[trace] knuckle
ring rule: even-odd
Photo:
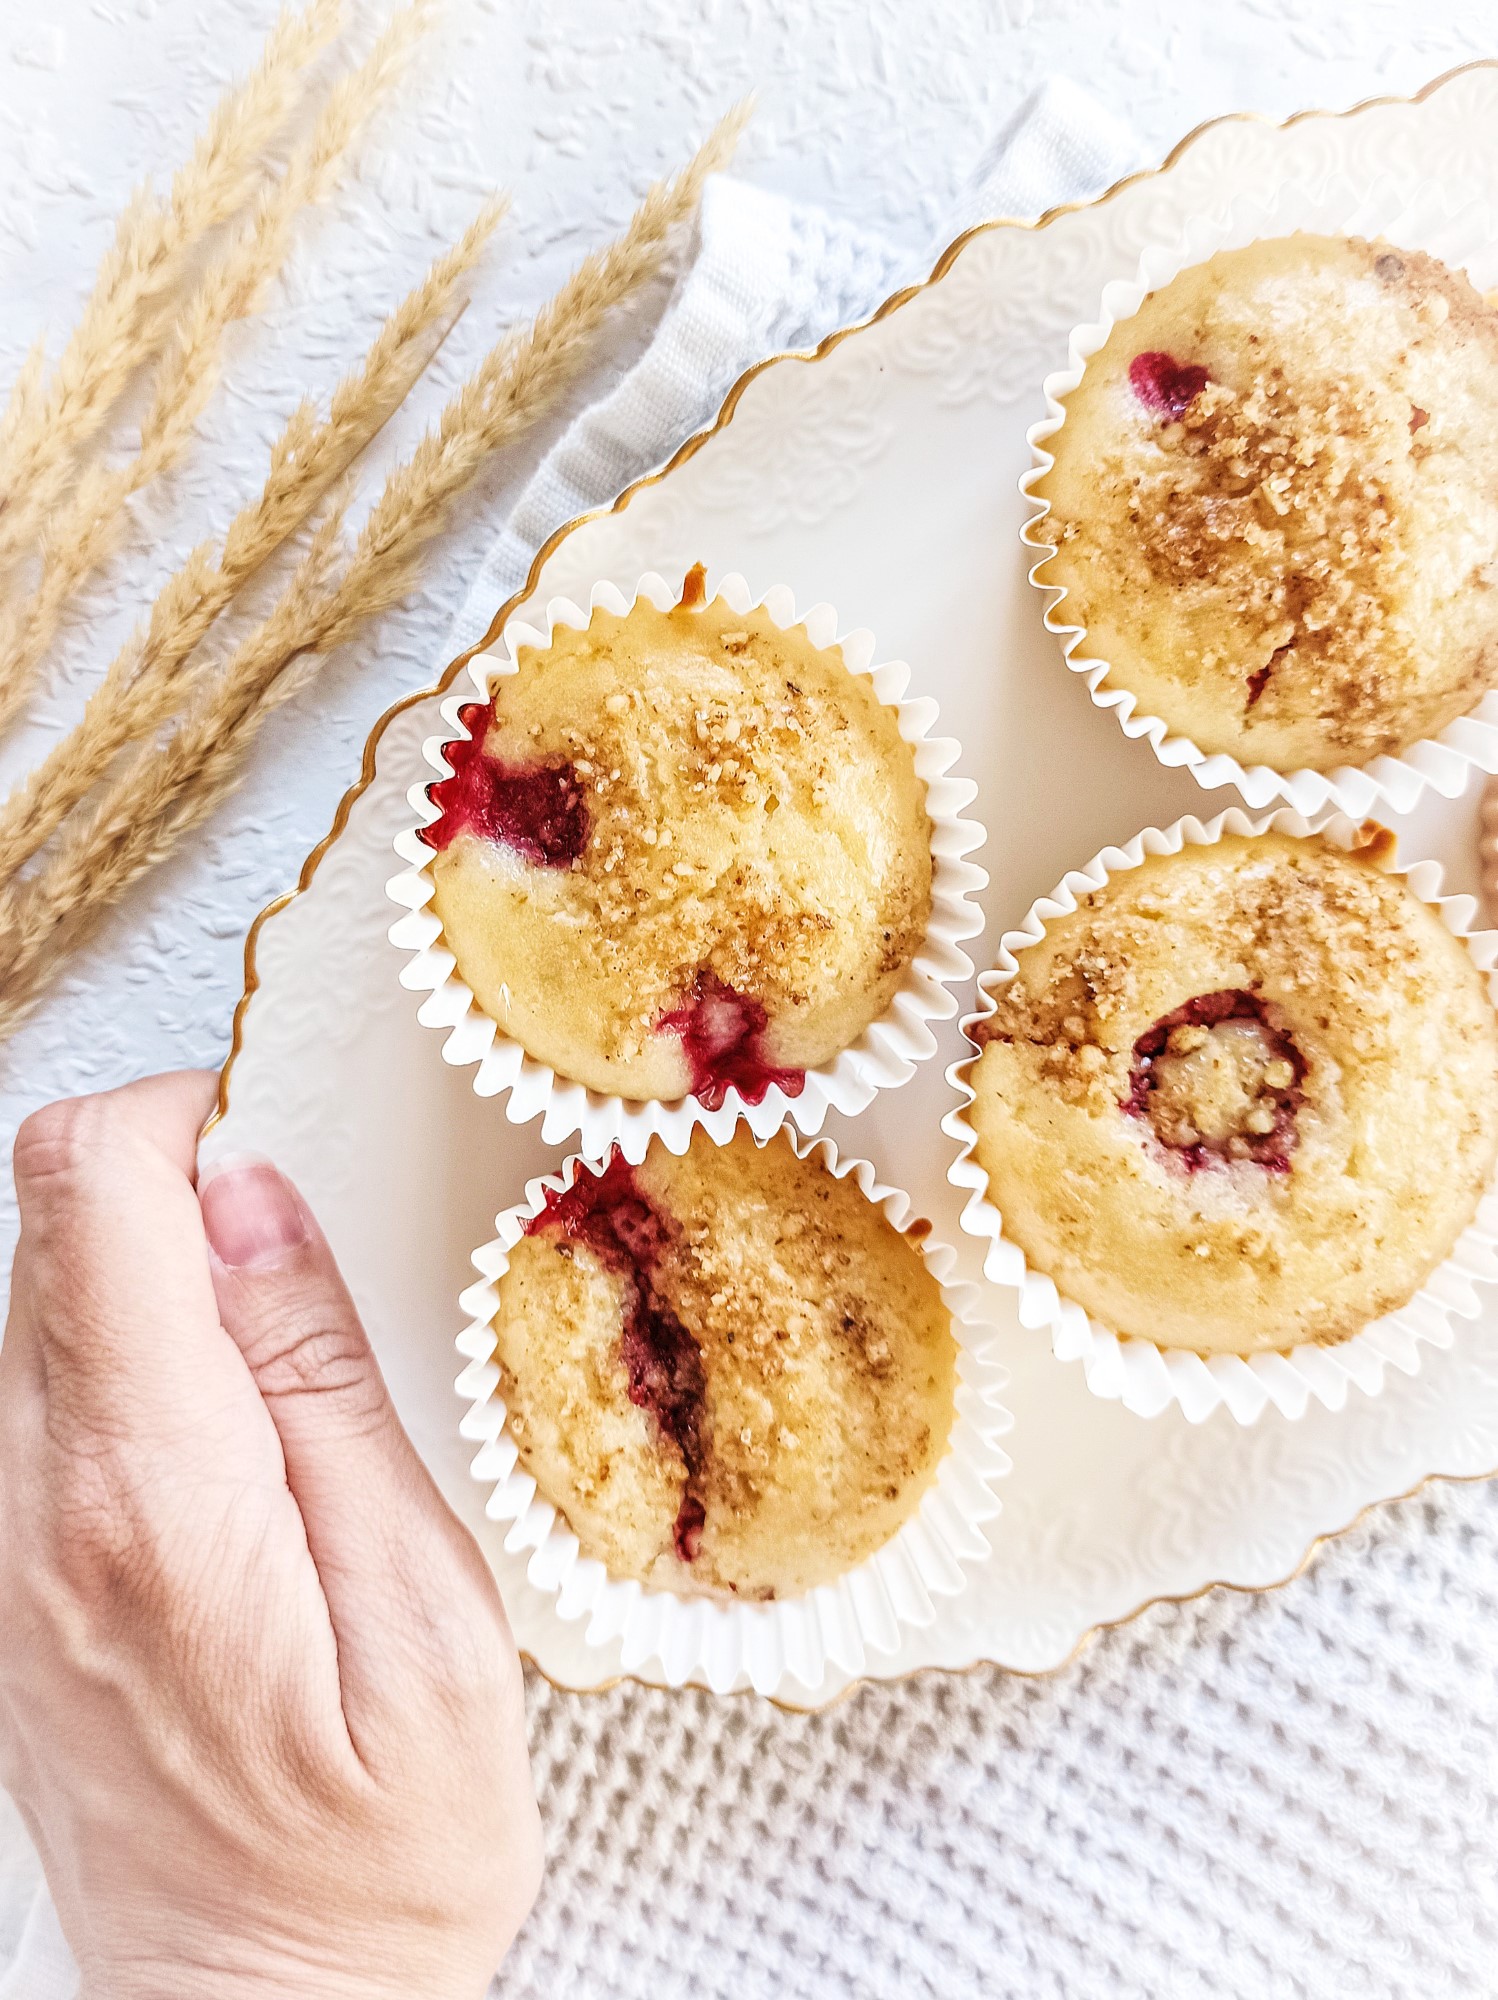
[[[58,1520],[51,1565],[56,1581],[80,1604],[117,1607],[136,1596],[147,1576],[146,1556],[131,1523],[104,1509],[69,1508]]]
[[[18,1129],[12,1152],[17,1180],[48,1181],[73,1175],[86,1152],[88,1117],[85,1099],[61,1100],[41,1107],[25,1118]]]
[[[11,1581],[15,1610],[28,1617],[33,1629],[47,1632],[47,1651],[53,1656],[80,1660],[89,1654],[103,1624],[128,1615],[149,1586],[152,1565],[139,1520],[101,1481],[77,1478],[55,1494],[49,1516],[36,1533]]]
[[[43,1193],[66,1195],[87,1188],[117,1146],[119,1135],[119,1112],[107,1096],[93,1096],[56,1101],[33,1112],[21,1123],[14,1142],[13,1161],[18,1193],[24,1208],[28,1197]]]
[[[436,1620],[429,1629],[434,1649],[443,1665],[443,1679],[451,1694],[465,1707],[473,1705],[487,1717],[494,1709],[507,1707],[517,1694],[520,1674],[513,1652],[490,1620],[474,1609],[465,1616],[461,1610]]]
[[[523,1677],[518,1657],[502,1618],[495,1618],[486,1604],[473,1601],[460,1591],[448,1607],[427,1604],[420,1619],[423,1645],[445,1710],[461,1734],[473,1732],[484,1738],[524,1717]]]
[[[139,1521],[125,1499],[127,1489],[115,1475],[109,1452],[70,1453],[64,1473],[57,1481],[52,1512],[50,1564],[60,1579],[78,1585],[85,1596],[114,1596],[133,1583],[140,1572],[142,1551]]]
[[[211,1632],[214,1619],[231,1609],[242,1524],[229,1522],[195,1488],[183,1493],[170,1478],[158,1478],[133,1455],[108,1448],[72,1456],[56,1477],[47,1517],[36,1540],[33,1595],[59,1627],[71,1624],[99,1635],[128,1635],[132,1650],[159,1646],[169,1654],[189,1630],[196,1649]]]
[[[447,1533],[409,1538],[388,1550],[389,1567],[402,1609],[407,1669],[430,1689],[437,1711],[459,1738],[487,1740],[518,1722],[523,1727],[524,1688],[522,1671],[496,1584],[486,1566],[478,1577],[467,1560],[456,1560]]]
[[[312,1396],[335,1398],[350,1414],[366,1414],[371,1421],[385,1414],[385,1397],[361,1329],[342,1314],[313,1307],[284,1307],[245,1353],[262,1395],[268,1400]]]

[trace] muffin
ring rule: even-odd
[[[1271,833],[1185,847],[1114,876],[1019,955],[1017,971],[974,1034],[982,1049],[970,1072],[977,1159],[1005,1229],[1033,1266],[1113,1332],[1203,1354],[1241,1354],[1342,1340],[1408,1301],[1450,1251],[1489,1184],[1498,1147],[1498,1026],[1484,980],[1461,941],[1386,868],[1393,838],[1373,827],[1351,854],[1322,839]]]
[[[1057,616],[1086,629],[1085,652],[1109,662],[1108,680],[1201,749],[1284,770],[1358,765],[1441,731],[1498,683],[1498,317],[1464,276],[1428,255],[1363,240],[1299,234],[1224,252],[1182,272],[1116,325],[1066,400],[1065,422],[1046,443],[1055,463],[1031,487],[1051,510],[1028,533],[1054,550],[1036,580],[1068,592]]]
[[[522,1464],[580,1541],[614,1575],[685,1593],[764,1599],[803,1592],[847,1572],[883,1546],[916,1511],[946,1449],[954,1415],[956,1345],[940,1289],[913,1241],[895,1229],[852,1181],[797,1155],[783,1133],[760,1149],[743,1128],[719,1147],[699,1127],[679,1158],[655,1140],[638,1168],[615,1154],[603,1169],[579,1168],[566,1191],[551,1193],[510,1253],[494,1322],[500,1387]]]
[[[433,849],[434,909],[460,974],[483,1009],[533,1057],[588,1088],[634,1100],[695,1098],[713,1109],[735,1088],[752,1105],[775,1084],[795,1096],[807,1071],[833,1059],[887,1010],[924,938],[932,907],[931,827],[912,749],[868,678],[846,667],[840,648],[814,646],[803,626],[782,631],[760,607],[740,615],[719,598],[705,603],[699,566],[677,605],[661,611],[642,596],[623,616],[596,608],[586,629],[558,628],[547,646],[521,649],[516,673],[496,679],[491,704],[472,703],[461,714],[470,739],[445,746],[454,773],[428,789],[440,816],[422,835]]]

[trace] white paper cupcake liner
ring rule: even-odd
[[[1309,820],[1288,808],[1257,819],[1234,807],[1206,823],[1190,817],[1139,833],[1123,847],[1108,847],[1033,905],[1023,924],[1000,939],[997,968],[979,978],[979,1008],[961,1024],[972,1049],[947,1072],[963,1101],[942,1123],[961,1149],[947,1176],[968,1197],[961,1219],[965,1232],[988,1241],[984,1269],[989,1278],[1019,1290],[1019,1320],[1028,1327],[1049,1329],[1057,1358],[1081,1361],[1090,1390],[1148,1418],[1175,1404],[1195,1423],[1222,1407],[1241,1424],[1252,1424],[1271,1406],[1290,1418],[1302,1417],[1313,1400],[1334,1411],[1343,1408],[1352,1385],[1371,1395],[1382,1389],[1390,1366],[1409,1376],[1419,1372],[1423,1346],[1450,1347],[1454,1339],[1453,1319],[1476,1319],[1481,1309],[1475,1285],[1498,1282],[1498,1193],[1491,1187],[1450,1254],[1405,1305],[1336,1345],[1309,1344],[1247,1356],[1197,1354],[1114,1333],[1061,1293],[1008,1236],[975,1153],[977,1136],[968,1113],[975,1096],[969,1074],[980,1050],[974,1030],[996,1010],[996,995],[1018,972],[1018,954],[1041,939],[1050,921],[1074,911],[1082,898],[1147,858],[1217,841],[1225,834],[1319,834],[1345,850],[1357,844],[1360,826],[1342,815]],[[1441,895],[1442,870],[1433,862],[1391,868],[1467,947],[1498,1002],[1498,931],[1472,931],[1476,899]]]
[[[1148,293],[1219,251],[1302,230],[1347,236],[1384,237],[1396,246],[1427,251],[1457,269],[1465,268],[1480,291],[1498,283],[1498,240],[1489,203],[1426,181],[1412,189],[1390,178],[1369,191],[1344,183],[1288,184],[1269,195],[1246,196],[1225,209],[1196,217],[1179,238],[1147,247],[1134,275],[1105,285],[1097,319],[1072,330],[1066,367],[1044,378],[1047,416],[1027,431],[1033,463],[1019,483],[1033,514],[1020,532],[1026,545],[1040,552],[1028,576],[1046,600],[1044,623],[1060,638],[1067,666],[1086,681],[1095,707],[1113,712],[1127,737],[1147,739],[1162,765],[1186,769],[1205,791],[1232,784],[1255,809],[1283,800],[1305,815],[1331,806],[1359,818],[1380,807],[1407,812],[1428,787],[1446,798],[1460,794],[1473,767],[1498,773],[1498,693],[1489,693],[1470,713],[1394,756],[1381,756],[1360,767],[1283,771],[1261,764],[1246,767],[1229,754],[1205,752],[1189,738],[1173,733],[1162,718],[1139,711],[1136,695],[1110,681],[1110,662],[1085,652],[1086,629],[1067,618],[1065,589],[1045,579],[1052,550],[1040,538],[1040,527],[1051,508],[1033,489],[1055,460],[1045,445],[1065,424],[1064,398],[1079,386],[1088,360],[1103,346],[1115,324],[1136,314]]]
[[[558,1617],[587,1620],[587,1643],[621,1653],[622,1671],[636,1674],[654,1662],[670,1686],[701,1682],[719,1693],[750,1686],[762,1695],[778,1695],[791,1681],[815,1689],[831,1666],[857,1678],[898,1647],[905,1631],[934,1623],[937,1600],[962,1591],[970,1568],[991,1552],[981,1526],[1001,1512],[994,1485],[1011,1467],[998,1441],[1013,1425],[1001,1399],[1009,1377],[997,1357],[997,1334],[981,1319],[978,1287],[951,1282],[956,1252],[927,1238],[917,1246],[941,1289],[958,1346],[955,1418],[946,1455],[916,1513],[878,1552],[836,1581],[794,1598],[755,1603],[686,1597],[610,1576],[602,1563],[582,1555],[577,1538],[522,1467],[498,1387],[493,1321],[511,1249],[551,1192],[569,1186],[583,1159],[574,1153],[557,1173],[528,1183],[525,1201],[496,1218],[497,1235],[471,1259],[482,1276],[459,1300],[470,1321],[456,1343],[468,1363],[455,1385],[466,1405],[461,1435],[481,1445],[471,1469],[475,1478],[492,1487],[485,1509],[491,1519],[510,1522],[506,1550],[532,1550],[527,1573],[532,1585],[555,1596]],[[799,1158],[818,1158],[839,1178],[850,1176],[897,1230],[904,1230],[915,1212],[908,1195],[880,1183],[868,1161],[839,1157],[830,1139],[809,1140],[786,1132]]]
[[[959,1012],[955,988],[971,977],[975,966],[961,944],[982,932],[983,915],[974,897],[987,885],[987,873],[967,859],[985,840],[984,828],[966,815],[977,786],[954,773],[959,744],[930,733],[938,719],[937,703],[927,698],[904,699],[911,673],[905,662],[874,663],[874,636],[862,628],[840,636],[835,609],[820,603],[799,617],[790,590],[775,586],[756,599],[743,577],[729,574],[708,591],[741,616],[760,606],[781,630],[803,624],[814,646],[839,647],[850,670],[868,675],[882,704],[895,710],[901,735],[912,746],[932,828],[932,911],[927,933],[887,1011],[831,1062],[806,1072],[803,1090],[794,1098],[775,1085],[752,1107],[732,1088],[719,1108],[709,1112],[690,1096],[669,1102],[629,1100],[589,1090],[529,1056],[478,1004],[459,974],[432,909],[431,851],[420,831],[440,816],[426,794],[431,781],[451,774],[444,746],[466,735],[458,711],[475,699],[489,701],[496,678],[517,671],[520,648],[547,646],[557,626],[585,627],[597,607],[624,616],[641,596],[663,611],[679,602],[680,590],[651,572],[628,598],[607,581],[594,584],[586,611],[560,597],[547,602],[544,630],[512,620],[501,635],[498,652],[470,660],[461,688],[441,704],[447,729],[423,745],[429,772],[407,794],[416,820],[394,842],[405,869],[387,884],[387,895],[407,912],[390,928],[390,940],[409,955],[399,974],[404,987],[427,995],[418,1012],[422,1024],[445,1032],[442,1055],[451,1065],[472,1065],[478,1095],[506,1094],[506,1114],[517,1125],[541,1116],[543,1138],[554,1145],[580,1134],[581,1151],[596,1159],[617,1143],[636,1164],[655,1134],[679,1154],[699,1124],[721,1142],[742,1116],[761,1139],[789,1120],[805,1133],[818,1132],[830,1110],[856,1115],[879,1091],[905,1083],[937,1047],[932,1025]]]

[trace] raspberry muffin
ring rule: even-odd
[[[1341,1340],[1410,1300],[1474,1215],[1498,1154],[1498,1026],[1484,980],[1461,941],[1385,867],[1393,838],[1375,828],[1352,854],[1323,840],[1270,833],[1187,847],[1114,876],[1028,948],[977,1035],[982,1052],[970,1070],[977,1157],[1008,1234],[1067,1297],[1117,1333],[1205,1354],[1244,1353]]]
[[[1086,629],[1085,651],[1109,662],[1109,680],[1202,749],[1285,770],[1361,764],[1443,730],[1498,682],[1498,314],[1458,271],[1386,243],[1300,234],[1221,253],[1181,273],[1115,326],[1066,401],[1066,421],[1046,444],[1056,462],[1032,487],[1051,509],[1029,533],[1055,550],[1037,577],[1068,592],[1057,616]]]
[[[944,1454],[954,1416],[956,1345],[940,1290],[918,1250],[849,1179],[798,1157],[782,1133],[760,1149],[742,1126],[726,1145],[715,1146],[700,1127],[680,1158],[655,1140],[639,1168],[615,1154],[604,1169],[579,1168],[566,1192],[553,1192],[511,1252],[494,1323],[502,1394],[523,1465],[581,1542],[614,1575],[685,1593],[765,1599],[803,1592],[847,1572],[885,1544],[914,1513]]]
[[[586,629],[558,628],[547,648],[523,648],[515,674],[497,679],[491,704],[472,703],[462,715],[472,739],[446,747],[454,775],[429,787],[441,817],[422,834],[433,848],[434,908],[462,979],[503,1030],[562,1076],[622,1098],[675,1100],[690,1094],[714,1109],[732,1087],[757,1104],[773,1084],[797,1095],[807,1070],[829,1062],[886,1011],[922,941],[931,913],[933,868],[925,789],[895,715],[836,649],[814,646],[803,627],[781,630],[761,608],[739,615],[720,599],[704,602],[700,567],[677,605],[662,612],[642,596],[624,616],[596,608]]]

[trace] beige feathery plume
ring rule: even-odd
[[[428,0],[417,0],[392,21],[365,62],[333,86],[309,138],[295,148],[283,176],[260,191],[248,224],[211,266],[190,298],[158,366],[136,454],[118,466],[94,461],[83,468],[72,491],[45,525],[41,574],[33,593],[0,616],[0,731],[12,720],[55,633],[64,609],[86,578],[119,546],[126,524],[127,499],[181,458],[218,379],[224,332],[232,322],[255,311],[271,279],[281,270],[299,213],[328,194],[362,125],[393,84],[414,41],[430,19]]]
[[[223,97],[164,202],[140,188],[123,212],[79,322],[47,381],[37,356],[23,368],[0,426],[0,575],[26,553],[63,495],[80,454],[96,435],[132,375],[157,352],[169,324],[172,303],[205,236],[242,208],[263,177],[262,153],[284,126],[296,103],[305,71],[340,28],[343,0],[312,0],[304,12],[283,11],[251,76]]]
[[[211,541],[200,545],[157,595],[145,630],[127,641],[90,697],[81,720],[0,807],[0,882],[8,882],[100,780],[123,749],[155,732],[177,712],[194,653],[217,618],[270,557],[303,526],[328,488],[344,473],[405,398],[435,352],[435,331],[452,318],[459,290],[509,206],[498,196],[488,201],[465,233],[387,318],[362,364],[337,385],[325,420],[306,402],[296,410],[275,444],[263,490],[233,518],[216,557]]]
[[[680,175],[651,189],[619,239],[586,259],[527,327],[505,336],[444,410],[437,429],[389,479],[346,564],[337,573],[323,529],[269,617],[243,640],[216,674],[202,676],[186,715],[163,745],[141,748],[108,783],[94,806],[69,822],[37,875],[0,892],[0,1037],[9,1033],[34,1003],[66,952],[83,940],[126,889],[207,817],[236,784],[250,747],[265,719],[313,676],[317,655],[333,648],[409,591],[423,551],[492,451],[514,440],[573,381],[607,315],[659,270],[675,229],[695,211],[705,179],[729,159],[748,115],[747,104],[730,112]]]
[[[8,464],[17,440],[36,424],[46,371],[44,338],[37,336],[13,384],[4,414],[0,419],[0,469]]]
[[[159,753],[163,783],[155,788],[171,803],[149,824],[128,825],[131,802],[114,786],[91,816],[68,827],[51,864],[29,893],[18,898],[11,889],[4,894],[3,945],[4,972],[0,976],[0,1038],[9,1033],[34,1002],[60,961],[59,947],[76,946],[132,881],[169,853],[176,841],[203,814],[190,812],[191,788],[185,761],[192,753],[181,730]],[[345,502],[338,501],[316,531],[298,572],[310,591],[329,588],[336,564]],[[289,592],[267,622],[294,625],[297,614]],[[144,759],[155,762],[155,753],[142,753]]]

